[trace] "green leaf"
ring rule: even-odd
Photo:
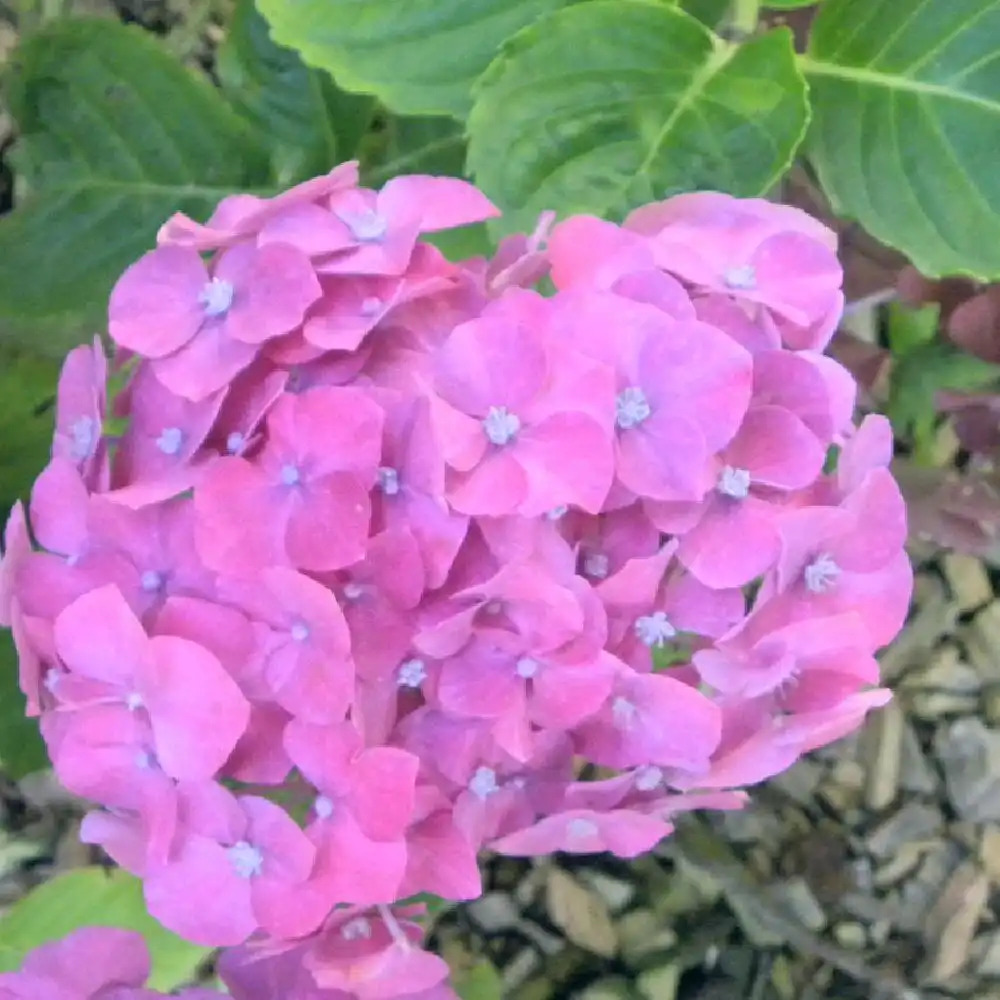
[[[0,972],[18,968],[27,952],[42,944],[59,939],[73,931],[86,926],[115,927],[137,931],[143,935],[151,952],[153,968],[150,985],[153,989],[168,990],[190,980],[210,950],[185,941],[165,929],[147,913],[140,881],[126,872],[93,866],[69,871],[40,885],[8,909],[0,924]]]
[[[731,0],[680,0],[680,8],[695,17],[709,28],[716,28],[723,20],[732,7]]]
[[[594,0],[553,13],[513,38],[480,81],[468,124],[470,168],[476,180],[504,211],[507,230],[532,226],[539,211],[584,212],[620,217],[632,207],[683,191],[710,187],[739,195],[762,195],[783,175],[802,137],[808,118],[805,84],[796,67],[790,32],[781,28],[735,47],[716,38],[705,26],[678,8],[647,0]]]
[[[892,369],[887,413],[898,436],[911,439],[917,461],[925,463],[932,461],[935,433],[939,418],[935,405],[935,395],[942,390],[973,391],[996,385],[1000,379],[1000,366],[987,363],[940,340],[935,339],[911,348],[895,361]]]
[[[0,518],[17,499],[26,497],[34,480],[48,460],[53,432],[53,407],[59,367],[54,361],[8,350],[0,350]]]
[[[1000,127],[1000,65],[996,42],[1000,28],[1000,0],[925,0],[901,6],[898,0],[828,0],[820,6],[802,66],[810,83],[814,117],[807,150],[836,213],[856,218],[874,237],[903,251],[920,271],[930,276],[962,273],[984,278],[1000,277],[1000,174],[996,169],[996,135]]]
[[[295,51],[275,44],[270,37],[268,25],[251,0],[239,0],[225,40],[218,50],[216,67],[222,89],[234,106],[266,140],[271,151],[272,171],[279,186],[287,186],[329,170],[338,162],[352,158],[373,114],[372,99],[339,93],[326,73],[306,67]]]
[[[464,131],[460,123],[449,117],[418,117],[387,115],[380,129],[369,137],[364,166],[362,170],[362,182],[373,187],[380,186],[392,177],[405,173],[422,173],[463,176],[466,152]]]
[[[249,127],[211,86],[168,56],[150,34],[104,19],[56,20],[21,44],[13,64],[8,99],[21,134],[16,160],[29,193],[13,213],[0,220],[0,336],[12,337],[38,351],[59,355],[103,326],[107,295],[119,272],[153,244],[157,228],[174,210],[205,218],[225,193],[269,184],[268,157]]]
[[[504,992],[502,978],[493,964],[487,960],[482,960],[470,968],[454,975],[454,988],[461,1000],[502,1000]]]
[[[792,10],[815,6],[819,3],[819,0],[764,0],[763,7],[775,10]]]
[[[890,302],[888,312],[888,341],[891,352],[897,359],[934,339],[940,323],[940,305],[934,304],[915,309],[896,302]]]
[[[18,781],[26,775],[49,768],[49,760],[45,744],[41,737],[37,719],[25,717],[26,700],[19,687],[17,655],[10,632],[0,630],[0,767],[7,776]]]
[[[354,0],[258,0],[258,7],[271,24],[275,40],[299,51],[306,63],[331,72],[338,85],[350,91],[373,94],[394,112],[464,117],[469,107],[471,86],[507,38],[542,15],[563,6],[567,0]]]

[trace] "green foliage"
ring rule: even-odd
[[[1000,23],[1000,0],[927,0],[902,7],[898,0],[826,0],[817,17],[803,64],[811,89],[814,119],[807,149],[836,212],[854,217],[877,238],[904,251],[921,271],[933,277],[957,272],[987,278],[1000,276],[1000,176],[995,168],[997,130],[1000,126],[1000,62],[995,53]]]
[[[819,0],[764,0],[763,6],[769,9],[778,10],[792,10],[815,6],[819,3]]]
[[[267,23],[250,0],[240,0],[225,39],[218,52],[216,67],[223,93],[261,136],[268,136],[274,182],[283,187],[328,171],[335,163],[354,157],[373,117],[374,105],[370,98],[343,94],[336,89],[327,73],[307,68],[295,51],[273,44]]]
[[[887,413],[897,436],[910,441],[917,461],[924,464],[933,464],[935,434],[939,420],[935,404],[935,396],[943,390],[970,391],[995,387],[1000,381],[1000,366],[990,364],[960,350],[937,338],[913,344],[902,356],[896,357],[893,364]]]
[[[178,209],[203,218],[222,195],[236,189],[259,187],[269,181],[267,155],[261,142],[213,89],[166,54],[151,36],[110,21],[85,19],[54,21],[19,47],[12,69],[8,99],[21,133],[16,160],[29,195],[15,212],[0,221],[0,329],[36,352],[56,355],[89,337],[102,325],[107,293],[122,269],[149,247],[162,220]]]
[[[584,212],[619,217],[634,206],[698,187],[720,189],[739,195],[759,195],[769,190],[788,168],[808,121],[805,84],[796,67],[790,32],[777,30],[737,46],[722,42],[697,20],[677,8],[648,0],[594,0],[553,13],[515,36],[479,82],[469,122],[469,165],[479,185],[505,210],[504,228],[530,227],[539,211]]]
[[[210,950],[189,943],[167,931],[146,913],[141,884],[136,878],[120,870],[110,871],[94,866],[69,871],[39,886],[8,909],[0,923],[0,972],[18,968],[27,952],[44,943],[58,939],[75,930],[87,926],[115,927],[134,930],[142,934],[151,952],[153,968],[150,985],[154,989],[169,990],[191,979]]]
[[[501,1000],[504,994],[502,978],[495,967],[489,960],[482,960],[470,968],[455,975],[453,985],[461,1000]]]
[[[31,484],[46,462],[53,431],[54,395],[59,366],[52,360],[9,350],[0,350],[0,518],[4,517],[15,501],[26,496]]]
[[[0,767],[7,776],[16,780],[49,766],[47,751],[39,731],[37,719],[30,719],[25,716],[26,699],[19,689],[17,655],[10,632],[0,630]],[[0,964],[2,964],[2,932],[0,932]]]
[[[275,39],[300,51],[306,62],[330,72],[343,89],[376,95],[386,106],[400,113],[463,116],[469,109],[471,87],[504,40],[545,13],[563,7],[565,0],[324,0],[259,0],[259,8],[270,22]]]

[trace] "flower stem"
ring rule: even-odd
[[[749,38],[755,33],[759,20],[761,0],[732,0],[730,20],[730,27],[737,36],[744,38]]]

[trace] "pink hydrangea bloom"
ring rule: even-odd
[[[272,198],[226,197],[205,225],[177,215],[162,228],[158,246],[123,274],[110,298],[111,366],[123,385],[108,402],[106,357],[98,344],[71,352],[60,381],[52,460],[7,523],[0,569],[0,623],[13,629],[23,689],[63,784],[96,803],[80,834],[142,879],[152,914],[191,941],[225,948],[221,976],[241,1000],[452,1000],[442,960],[420,949],[419,911],[402,902],[420,892],[467,900],[482,892],[478,853],[612,852],[628,858],[652,848],[688,810],[740,808],[749,787],[853,729],[888,699],[874,656],[901,628],[912,588],[903,501],[890,472],[892,432],[879,416],[854,425],[855,381],[822,351],[841,314],[841,276],[830,231],[792,208],[713,193],[685,195],[635,211],[623,226],[582,215],[504,241],[493,258],[449,263],[421,234],[493,218],[497,210],[471,184],[450,178],[398,177],[377,191],[360,188],[354,163]],[[146,1000],[145,967],[124,938],[117,958],[94,938],[111,980],[61,966],[60,952],[0,983],[9,995],[105,999]]]

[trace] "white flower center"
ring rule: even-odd
[[[718,492],[733,499],[745,499],[749,494],[751,478],[748,470],[726,466],[720,473],[717,485]]]
[[[322,819],[327,819],[334,813],[334,804],[331,798],[324,795],[318,795],[314,802],[314,810],[317,816]]]
[[[599,830],[596,824],[588,820],[578,818],[574,818],[568,822],[566,829],[568,836],[573,839],[581,839],[594,836],[598,834]]]
[[[623,697],[620,696],[615,698],[612,704],[612,715],[614,724],[620,728],[625,729],[630,727],[637,711],[635,705]]]
[[[246,879],[262,874],[263,856],[260,850],[246,841],[240,841],[227,849],[227,855],[232,866],[239,877]]]
[[[635,782],[635,787],[640,791],[650,791],[658,787],[661,783],[664,777],[663,772],[660,768],[654,765],[646,765],[637,769],[634,774]]]
[[[361,939],[370,939],[372,932],[372,927],[371,923],[367,918],[359,916],[345,923],[340,931],[341,938],[346,941],[351,941]]]
[[[538,672],[540,666],[537,660],[530,657],[522,657],[517,661],[516,668],[516,672],[521,678],[528,679],[533,678]]]
[[[470,791],[483,801],[497,791],[499,787],[496,778],[496,772],[491,768],[482,765],[476,771],[469,783],[468,787]]]
[[[498,446],[503,446],[509,443],[517,434],[521,426],[520,420],[516,415],[511,413],[504,407],[491,407],[482,422],[484,432],[491,443]]]
[[[234,286],[229,282],[214,276],[202,289],[199,295],[198,302],[203,308],[205,317],[215,317],[223,315],[231,308],[234,296]]]
[[[129,711],[135,711],[144,706],[144,702],[141,695],[137,692],[131,692],[126,697],[125,702],[126,706]]]
[[[831,589],[836,583],[842,570],[828,553],[821,553],[804,570],[804,580],[807,590],[815,594],[821,594]]]
[[[81,461],[87,458],[92,454],[96,439],[95,428],[95,422],[91,417],[83,416],[74,421],[71,425],[69,431],[72,440],[71,447],[71,454],[74,460]]]
[[[360,309],[362,316],[367,317],[371,317],[379,313],[383,306],[383,302],[379,297],[371,296],[364,299],[361,304]]]
[[[584,574],[594,579],[603,579],[607,577],[610,571],[610,561],[608,556],[603,553],[597,552],[593,552],[585,555],[583,561],[583,570]]]
[[[630,429],[644,422],[651,414],[651,407],[642,389],[635,386],[630,386],[623,390],[616,399],[616,425],[622,429]]]
[[[287,486],[294,486],[300,482],[300,473],[298,468],[294,465],[290,464],[285,464],[280,471],[280,479],[282,483]]]
[[[182,446],[184,438],[183,432],[180,428],[174,427],[170,427],[163,430],[157,439],[156,444],[159,450],[164,454],[172,457],[178,453]]]
[[[402,663],[398,669],[397,680],[398,687],[419,688],[427,677],[426,666],[423,660],[415,657]]]
[[[237,430],[228,435],[226,443],[227,452],[231,455],[237,455],[241,453],[245,445],[246,441],[245,435]]]
[[[746,291],[755,289],[757,284],[757,275],[754,267],[750,265],[727,268],[723,275],[724,282],[729,289],[740,290]]]
[[[310,637],[310,629],[304,622],[295,622],[290,631],[291,638],[296,642],[303,643]]]
[[[400,489],[399,474],[395,468],[385,466],[378,469],[378,483],[384,494],[388,496],[393,496],[398,494]]]
[[[641,642],[650,647],[660,647],[677,635],[677,631],[670,622],[665,612],[657,611],[650,615],[642,616],[637,619],[634,624],[634,632]]]
[[[344,600],[353,601],[360,599],[365,593],[365,586],[352,580],[343,586],[342,591]]]
[[[163,585],[163,578],[162,574],[154,570],[147,570],[142,573],[140,580],[140,584],[141,588],[144,592],[151,593],[158,591]]]
[[[388,230],[388,222],[386,218],[374,210],[369,210],[361,213],[344,213],[340,215],[341,220],[348,226],[355,240],[362,242],[382,242]]]
[[[565,517],[569,510],[568,505],[560,505],[548,511],[545,516],[549,521],[556,521]]]

